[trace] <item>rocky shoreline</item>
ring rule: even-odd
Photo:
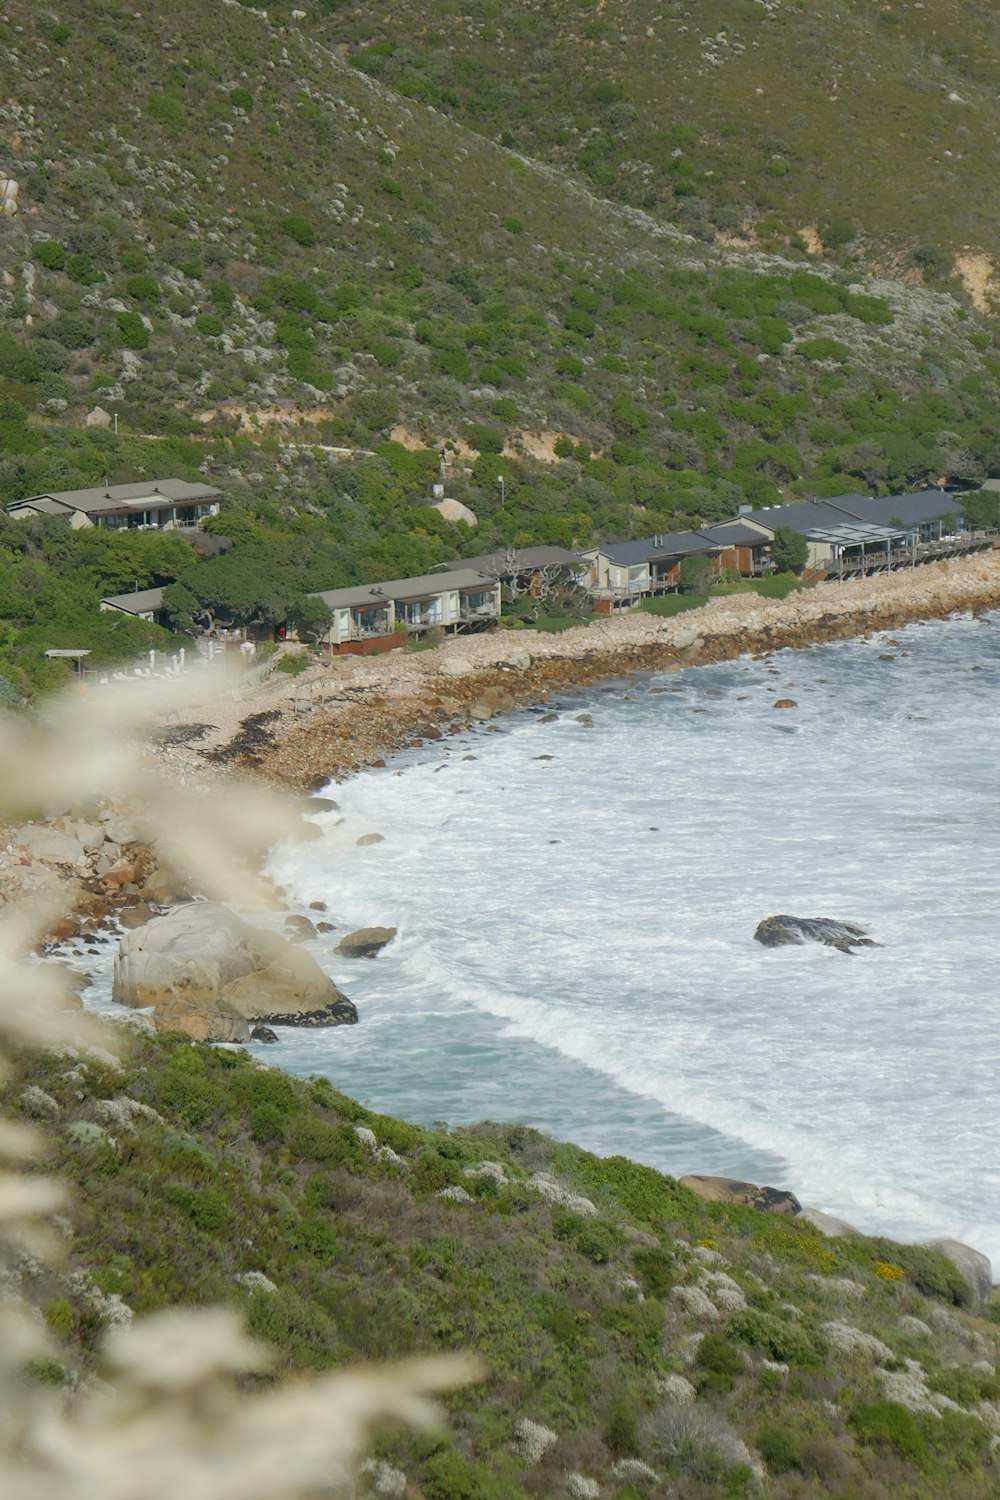
[[[383,656],[341,657],[278,684],[273,677],[241,705],[226,701],[197,726],[197,737],[186,743],[179,728],[157,753],[180,776],[250,774],[288,788],[312,790],[383,762],[391,754],[486,720],[517,705],[544,703],[552,694],[646,671],[658,672],[867,635],[957,613],[980,613],[1000,606],[1000,552],[996,551],[883,576],[797,591],[782,601],[750,593],[725,596],[669,619],[632,612],[553,635],[525,629],[453,639],[420,653],[392,652]]]
[[[981,613],[1000,606],[1000,551],[894,575],[803,591],[777,602],[750,593],[724,597],[670,619],[631,614],[553,636],[525,630],[454,639],[421,653],[338,659],[297,679],[270,680],[238,702],[232,696],[205,711],[198,725],[175,725],[152,746],[162,769],[184,783],[248,774],[302,792],[380,764],[392,753],[466,729],[520,705],[542,703],[556,693],[640,672],[661,671],[871,634],[957,613]],[[72,937],[96,940],[126,930],[126,948],[143,949],[138,933],[150,921],[191,898],[182,878],[160,863],[140,823],[126,808],[112,807],[86,823],[66,816],[9,830],[0,851],[0,907],[69,877],[75,884],[75,910],[49,927],[43,953]],[[343,1024],[357,1017],[345,996],[323,993],[318,1002],[268,1005],[259,1001],[259,980],[248,1004],[243,971],[224,974],[212,1003],[226,1023],[201,1025],[184,996],[166,995],[159,1024],[176,1025],[203,1039],[246,1041],[248,1023]],[[949,1241],[947,1251],[979,1289],[989,1284],[989,1265],[975,1252]],[[839,1234],[851,1229],[807,1209],[821,1232]],[[63,971],[68,1003],[80,1005],[69,969]],[[265,958],[250,969],[267,970]]]

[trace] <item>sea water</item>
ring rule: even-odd
[[[899,633],[610,684],[509,716],[490,729],[438,741],[331,790],[342,811],[316,815],[323,837],[276,852],[271,866],[298,910],[322,900],[339,932],[377,923],[399,927],[397,939],[374,961],[335,956],[336,931],[309,946],[360,1011],[356,1028],[288,1030],[260,1055],[300,1075],[321,1074],[374,1108],[420,1122],[521,1121],[604,1154],[622,1153],[672,1173],[720,1173],[792,1188],[803,1202],[843,1216],[864,1230],[913,1239],[952,1234],[1000,1260],[998,1143],[1000,842],[1000,618],[919,624]],[[757,922],[775,912],[859,922],[880,945],[849,955],[813,944],[766,950],[752,940]],[[384,841],[358,846],[373,831]]]

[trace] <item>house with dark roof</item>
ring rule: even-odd
[[[700,529],[702,535],[720,544],[723,549],[720,555],[720,565],[723,570],[739,573],[741,577],[753,577],[762,575],[770,566],[770,550],[773,534],[769,529],[752,523],[741,517],[735,520],[704,527]]]
[[[545,592],[547,583],[577,584],[587,572],[587,565],[580,554],[558,545],[542,545],[505,548],[448,563],[448,570],[474,569],[489,577],[498,579],[509,591],[510,595],[526,594],[538,597]]]
[[[681,564],[688,557],[705,556],[715,577],[720,575],[723,545],[701,531],[687,530],[616,544],[606,544],[584,550],[582,555],[590,565],[585,582],[597,612],[608,612],[635,604],[643,597],[677,589]]]
[[[93,525],[111,529],[136,528],[169,529],[200,524],[205,517],[219,511],[220,495],[214,487],[173,478],[45,493],[12,502],[7,513],[16,519],[35,515],[54,515],[68,518],[71,528],[78,529]]]

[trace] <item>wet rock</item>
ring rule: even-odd
[[[759,1210],[789,1215],[798,1215],[801,1211],[801,1205],[795,1195],[789,1191],[768,1186],[761,1186],[738,1179],[694,1174],[682,1177],[680,1183],[705,1201],[737,1204],[752,1207]]]
[[[337,945],[336,953],[355,958],[372,958],[391,942],[397,933],[397,927],[382,927],[376,926],[359,929],[345,935]]]
[[[250,1022],[306,1026],[350,1024],[358,1020],[355,1007],[322,971],[312,955],[277,934],[252,927],[220,903],[206,902],[187,905],[122,936],[114,965],[112,999],[134,1008],[153,1007],[156,1025],[181,1030],[199,1040],[247,1041]]]
[[[551,712],[540,716],[537,722],[540,724],[546,724],[558,721],[559,717],[558,713]]]
[[[781,698],[774,701],[772,707],[775,709],[793,709],[798,707],[797,701],[790,698]]]
[[[855,947],[875,947],[880,946],[866,935],[866,930],[854,924],[826,918],[802,919],[787,915],[779,914],[760,921],[754,933],[754,940],[766,947],[774,947],[814,942],[833,947],[849,954]]]
[[[257,1025],[252,1028],[250,1035],[251,1040],[267,1044],[275,1044],[280,1040],[272,1028],[265,1025]]]
[[[287,934],[291,941],[298,942],[309,941],[317,936],[317,928],[309,918],[299,914],[290,914],[286,916],[284,925],[287,930]]]
[[[123,908],[118,915],[118,921],[122,928],[130,930],[143,926],[159,914],[157,909],[145,902],[139,902]]]
[[[321,900],[317,900],[309,903],[309,911],[326,912],[328,908],[327,903]]]
[[[374,845],[384,841],[384,836],[379,833],[374,832],[361,835],[356,841],[357,846],[364,847]]]
[[[321,796],[309,796],[303,800],[302,811],[307,814],[314,814],[333,811],[339,811],[340,804],[333,799]]]
[[[593,716],[588,712],[584,712],[575,716],[576,722],[586,727],[592,727],[594,723]]]

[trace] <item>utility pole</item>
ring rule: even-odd
[[[505,483],[503,475],[501,474],[497,476],[497,482],[499,486],[500,494],[500,504],[502,510],[505,505]]]

